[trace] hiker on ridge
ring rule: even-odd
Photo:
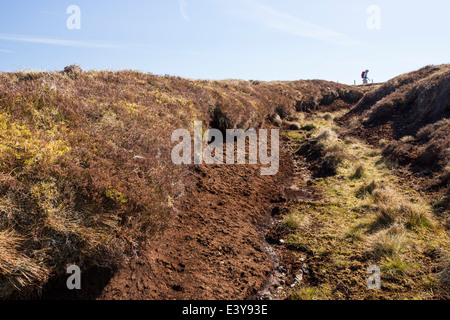
[[[363,80],[363,84],[368,84],[369,79],[368,76],[369,70],[365,70],[367,71],[363,71],[362,76]]]

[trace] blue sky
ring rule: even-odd
[[[377,81],[385,81],[397,75],[431,64],[450,63],[450,25],[448,21],[450,1],[446,0],[369,0],[322,0],[318,1],[294,0],[93,0],[17,0],[0,2],[0,71],[33,70],[61,70],[66,66],[77,62],[83,69],[133,69],[160,75],[167,74],[190,78],[217,79],[229,78],[271,80],[322,79],[351,84],[355,80],[360,81],[361,71],[367,68],[371,70],[369,77]],[[71,4],[80,7],[81,29],[68,30],[66,22],[70,15],[66,10]],[[380,15],[374,31],[368,28],[367,21],[373,18],[374,11],[367,12],[373,4],[379,8]]]

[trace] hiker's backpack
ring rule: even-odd
[[[365,76],[365,71],[363,71],[361,77],[364,78]]]

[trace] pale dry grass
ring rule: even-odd
[[[383,230],[378,233],[374,235],[370,241],[374,256],[379,259],[383,257],[395,258],[399,256],[406,242],[406,230],[402,224],[393,224],[389,229]]]
[[[43,263],[35,260],[22,253],[22,247],[25,239],[12,230],[0,231],[0,298],[6,298],[12,293],[24,290],[31,286],[39,286],[47,282],[49,270]]]
[[[440,274],[440,277],[445,284],[450,287],[450,252],[446,251],[445,250],[442,254],[440,264],[441,262],[441,268],[442,270]]]
[[[310,216],[307,214],[301,213],[294,211],[286,215],[284,219],[284,226],[289,229],[296,231],[305,230],[307,230],[311,223],[312,222]]]

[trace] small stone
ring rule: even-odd
[[[282,120],[281,118],[277,113],[273,119],[273,124],[278,127],[280,127],[282,124]]]
[[[282,239],[280,239],[279,242],[280,245],[282,245],[286,242]]]
[[[278,269],[279,272],[284,273],[286,272],[286,268],[282,267],[284,266],[279,266]]]
[[[303,273],[305,274],[309,274],[309,272],[308,268],[306,264],[303,264],[302,269]]]

